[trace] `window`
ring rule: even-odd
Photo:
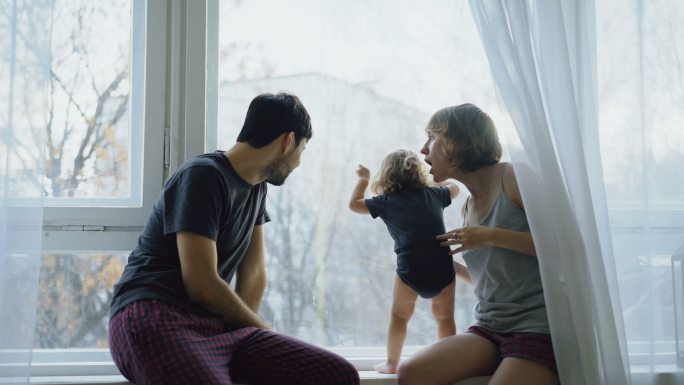
[[[352,213],[346,206],[356,179],[355,168],[360,162],[376,172],[384,155],[400,147],[419,152],[425,138],[424,128],[433,112],[439,107],[469,101],[495,113],[496,101],[485,55],[466,2],[438,1],[425,8],[412,2],[338,1],[308,1],[292,3],[264,0],[244,2],[220,1],[214,29],[218,35],[215,79],[208,78],[208,85],[216,84],[217,108],[214,127],[208,125],[208,135],[220,150],[229,148],[236,139],[250,100],[261,92],[290,91],[300,97],[311,115],[314,135],[302,158],[302,164],[282,187],[269,189],[268,209],[273,221],[266,226],[269,283],[261,312],[276,330],[328,347],[376,347],[375,355],[384,354],[396,259],[392,241],[382,221]],[[436,341],[436,329],[427,300],[422,300],[410,323],[406,346],[419,346]],[[457,325],[462,332],[472,320],[472,286],[459,282],[457,290]],[[460,208],[465,198],[461,196],[444,212],[448,229],[461,226]]]
[[[602,160],[622,309],[630,359],[634,365],[673,364],[675,359],[675,324],[671,256],[684,240],[684,172],[681,167],[684,156],[684,137],[680,127],[684,117],[684,80],[681,63],[684,29],[678,21],[684,16],[684,7],[681,3],[664,1],[642,2],[596,1],[597,13],[598,104]]]
[[[163,123],[152,104],[146,106],[147,95],[163,92],[163,82],[156,81],[157,72],[164,59],[146,56],[154,36],[148,36],[146,3],[142,1],[117,0],[111,2],[55,1],[53,19],[58,20],[53,27],[50,90],[50,108],[48,115],[44,185],[46,201],[45,222],[48,230],[55,231],[47,241],[50,248],[54,238],[67,231],[80,230],[114,230],[118,227],[142,226],[150,206],[163,180],[161,155],[163,143]],[[146,66],[155,68],[156,73],[146,72]]]
[[[36,321],[35,346],[40,349],[107,348],[107,323],[113,285],[117,282],[125,265],[128,253],[111,254],[105,253],[98,254],[90,253],[71,254],[73,253],[51,254],[46,253],[42,259],[39,287],[39,305]]]
[[[166,5],[139,0],[117,0],[113,1],[58,1],[54,2],[49,114],[45,158],[44,194],[46,203],[39,305],[34,346],[39,349],[107,348],[106,327],[112,286],[121,274],[126,257],[134,245],[163,181],[164,160],[163,153],[165,129],[163,96],[166,86],[164,46],[166,18]],[[45,354],[37,350],[36,361],[44,360]]]
[[[140,167],[140,158],[135,156],[142,138],[141,116],[133,116],[134,111],[131,107],[143,95],[133,86],[142,87],[134,82],[133,60],[142,63],[142,58],[132,56],[132,2],[126,1],[100,3],[57,1],[52,18],[61,22],[54,24],[52,36],[51,100],[47,128],[46,174],[45,189],[51,205],[68,205],[99,204],[98,200],[127,198],[134,203],[139,203],[139,176],[134,175]]]
[[[423,130],[431,114],[439,107],[465,102],[475,103],[491,114],[501,130],[511,129],[499,113],[487,62],[467,3],[442,0],[420,7],[409,1],[273,1],[194,0],[190,3],[140,0],[78,1],[57,0],[55,10],[50,141],[46,154],[45,194],[47,201],[41,295],[36,342],[38,362],[78,361],[88,357],[107,361],[105,303],[166,176],[186,159],[201,152],[228,148],[235,141],[250,100],[258,93],[287,90],[299,95],[311,114],[315,134],[299,167],[284,186],[270,189],[268,206],[274,220],[266,226],[269,282],[261,313],[277,330],[349,354],[383,355],[396,257],[383,222],[349,212],[346,204],[355,181],[354,166],[361,162],[377,172],[381,158],[392,149],[405,148],[418,152],[425,138]],[[597,4],[601,146],[615,251],[630,354],[637,364],[653,356],[668,363],[674,352],[674,323],[669,257],[684,237],[684,176],[680,170],[684,138],[677,127],[684,120],[681,63],[664,62],[659,50],[674,50],[681,58],[682,6],[658,1],[642,8]],[[421,300],[409,327],[406,352],[437,339],[427,300]],[[471,322],[473,302],[471,286],[458,283],[456,320],[460,332]],[[468,192],[464,191],[444,213],[448,229],[461,226],[460,209]],[[632,20],[649,32],[645,41],[636,42],[634,30],[615,20]],[[663,283],[657,289],[641,290],[643,278]],[[637,50],[652,52],[653,62],[640,62]],[[44,373],[56,373],[46,364]],[[625,105],[641,106],[630,111]]]

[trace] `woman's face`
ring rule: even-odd
[[[444,146],[444,139],[441,135],[436,135],[428,131],[428,138],[426,142],[423,146],[420,152],[425,156],[425,162],[430,165],[429,171],[437,183],[452,177],[449,175],[452,168],[449,160],[446,154],[446,150]]]

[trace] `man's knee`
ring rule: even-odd
[[[360,379],[358,370],[349,362],[343,359],[345,361],[338,367],[338,374],[336,377],[336,385],[360,385]]]

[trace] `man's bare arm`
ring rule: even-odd
[[[233,290],[218,274],[217,267],[217,256],[216,245],[214,241],[204,236],[189,232],[177,232],[177,242],[180,258],[183,283],[190,299],[201,305],[210,312],[220,316],[231,326],[240,327],[252,326],[260,328],[270,328],[268,324],[261,319]]]
[[[238,295],[249,307],[252,311],[257,312],[259,308],[267,282],[267,278],[265,266],[265,252],[264,243],[263,226],[259,225],[254,228],[250,244],[246,252],[245,256],[238,269],[237,276],[236,290]]]

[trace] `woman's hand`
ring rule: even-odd
[[[466,227],[458,228],[447,233],[439,235],[436,238],[441,241],[440,245],[444,246],[461,245],[448,253],[451,255],[464,251],[477,248],[489,247],[494,245],[494,236],[496,229],[494,228],[482,226],[468,226]]]
[[[356,173],[359,178],[369,180],[370,178],[370,170],[366,167],[360,164],[359,164],[356,170]]]

